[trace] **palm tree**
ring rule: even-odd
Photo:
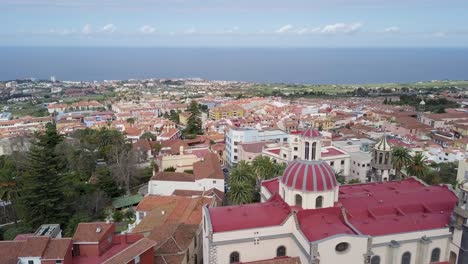
[[[337,181],[341,184],[345,184],[345,177],[343,176],[343,172],[341,171],[334,171],[334,175]]]
[[[246,162],[241,160],[231,172],[229,176],[229,182],[230,184],[234,182],[245,182],[250,183],[254,185],[256,181],[256,177],[255,176],[254,171],[251,166]]]
[[[396,171],[396,174],[397,178],[401,178],[402,174],[401,171],[402,169],[407,167],[411,163],[412,159],[409,153],[409,149],[401,146],[397,146],[393,148],[392,153],[391,161]]]
[[[230,202],[233,204],[247,204],[253,202],[254,198],[254,187],[248,182],[244,182],[240,181],[240,182],[235,181],[231,183],[230,184],[230,189],[228,193],[228,197]]]
[[[423,180],[425,176],[426,176],[428,171],[428,167],[426,163],[426,157],[421,153],[417,153],[411,160],[411,162],[408,167],[407,170],[409,174],[410,175],[415,176]]]
[[[252,168],[256,176],[258,183],[262,180],[270,179],[281,175],[286,167],[286,163],[276,163],[272,161],[269,157],[263,156],[257,156],[251,163]]]

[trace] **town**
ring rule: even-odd
[[[438,80],[406,84],[321,85],[295,84],[270,84],[234,81],[205,80],[197,78],[176,79],[114,80],[94,82],[62,81],[53,76],[48,80],[27,79],[0,82],[0,242],[0,264],[28,263],[94,264],[103,263],[165,264],[268,263],[372,263],[468,263],[468,206],[468,81]]]

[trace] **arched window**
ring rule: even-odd
[[[370,264],[380,264],[380,256],[376,255],[372,257],[371,260]]]
[[[389,153],[386,153],[385,156],[385,164],[388,164],[389,158]]]
[[[411,253],[409,252],[405,252],[402,256],[401,260],[401,264],[410,264],[411,262]]]
[[[296,194],[295,197],[295,205],[298,206],[302,207],[302,196],[298,194]]]
[[[433,249],[431,254],[431,258],[430,262],[439,262],[440,260],[440,256],[441,250],[438,248],[434,248],[436,249]]]
[[[323,204],[323,196],[320,196],[316,198],[315,208],[322,208]]]
[[[281,246],[277,248],[276,252],[276,256],[279,257],[286,256],[286,248],[283,246]]]
[[[240,262],[240,256],[238,252],[232,252],[230,255],[230,262],[228,263],[236,263]]]
[[[304,158],[305,160],[309,160],[309,149],[310,151],[309,147],[310,143],[308,142],[306,142],[305,145],[305,149]]]
[[[383,160],[383,153],[379,153],[379,164],[382,164]]]
[[[312,160],[315,160],[316,158],[316,147],[317,143],[315,142],[313,143],[312,144]]]

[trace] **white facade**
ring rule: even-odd
[[[206,191],[215,188],[224,193],[224,179],[216,179],[204,178],[206,179],[195,180],[194,182],[180,181],[166,181],[150,180],[148,184],[148,194],[153,195],[160,195],[167,196],[171,195],[176,190],[183,190],[202,191]]]
[[[288,138],[288,134],[281,130],[276,129],[274,130],[259,130],[251,128],[230,128],[226,135],[226,158],[229,165],[230,166],[237,164],[239,160],[238,147],[238,143],[243,143],[261,141],[270,141],[287,142]]]

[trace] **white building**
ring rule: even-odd
[[[238,143],[244,143],[262,141],[268,141],[287,142],[288,138],[288,134],[283,131],[278,129],[264,130],[259,130],[252,128],[241,128],[233,127],[228,130],[226,137],[226,158],[229,166],[233,166],[239,161],[238,148]]]
[[[367,182],[371,180],[367,176],[372,169],[371,165],[372,157],[371,149],[375,142],[371,140],[365,138],[363,139],[351,139],[339,141],[333,141],[332,145],[346,151],[350,156],[350,168],[349,179],[358,179],[362,182]]]
[[[322,160],[327,162],[332,168],[334,172],[340,172],[345,178],[349,178],[350,172],[350,155],[345,151],[332,146],[323,146],[323,138],[321,132],[312,128],[311,128],[299,133],[291,133],[289,136],[289,140],[279,143],[269,145],[263,149],[262,154],[263,156],[267,156],[275,162],[280,163],[287,163],[296,159],[311,160]]]
[[[203,160],[193,163],[193,173],[179,172],[158,172],[151,178],[148,184],[148,195],[160,195],[167,196],[171,195],[176,191],[207,191],[211,189],[216,189],[224,193],[224,175],[221,169],[218,157],[216,153],[210,153]]]
[[[340,263],[353,264],[391,264],[464,263],[461,242],[463,232],[459,229],[451,230],[451,217],[458,200],[454,192],[447,186],[428,186],[415,178],[397,181],[340,186],[334,177],[332,168],[324,161],[310,160],[295,160],[288,165],[282,177],[262,182],[262,203],[214,208],[204,208],[203,217],[203,260],[205,264],[221,264],[242,262],[271,263],[275,260],[300,257],[301,263],[324,264],[336,264]],[[462,229],[468,229],[465,224]]]

